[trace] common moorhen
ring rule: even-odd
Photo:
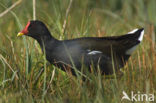
[[[25,35],[33,38],[36,39],[40,46],[43,52],[45,51],[46,57],[47,60],[51,63],[65,71],[66,71],[70,70],[73,75],[75,75],[75,68],[80,71],[81,71],[83,67],[84,71],[87,67],[88,69],[86,70],[93,70],[97,71],[99,67],[102,74],[111,74],[115,71],[113,70],[118,70],[124,66],[131,54],[136,48],[137,45],[142,41],[144,33],[144,29],[143,28],[139,29],[136,29],[124,35],[119,36],[105,37],[86,37],[67,40],[58,40],[53,37],[44,23],[38,20],[34,20],[36,21],[29,21],[26,26],[22,31],[18,33],[18,36]]]

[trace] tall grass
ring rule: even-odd
[[[66,16],[70,1],[71,0],[44,0],[36,1],[36,6],[34,6],[32,1],[24,0],[7,14],[0,18],[0,103],[25,103],[30,102],[63,103],[91,103],[89,102],[98,103],[132,103],[129,101],[121,101],[123,90],[130,95],[131,91],[145,93],[154,93],[156,99],[156,50],[155,40],[156,18],[156,0],[111,0],[107,1],[103,0],[73,0],[68,15]],[[99,36],[108,36],[125,34],[133,29],[141,27],[145,27],[145,35],[143,41],[131,57],[124,68],[122,68],[122,73],[116,74],[115,80],[113,76],[104,76],[99,74],[87,73],[87,76],[91,81],[83,81],[80,74],[77,78],[60,70],[52,65],[47,65],[44,54],[41,51],[39,45],[30,38],[17,38],[16,34],[26,25],[27,21],[36,18],[45,22],[54,37],[60,39],[69,39],[78,37]],[[11,0],[0,0],[0,12],[2,12],[15,2]],[[66,26],[64,31],[62,32],[65,19],[66,21]],[[146,103],[144,101],[140,103]]]

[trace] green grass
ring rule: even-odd
[[[133,91],[137,93],[139,91],[142,93],[154,93],[156,99],[156,47],[155,43],[156,21],[156,0],[106,0],[73,0],[67,20],[66,28],[64,34],[62,31],[66,13],[69,4],[69,0],[36,0],[36,18],[45,22],[54,37],[60,39],[68,39],[80,37],[89,37],[87,36],[95,37],[119,35],[124,34],[136,28],[141,27],[145,27],[145,35],[143,41],[132,55],[125,67],[122,69],[123,75],[115,75],[118,77],[108,76],[103,76],[99,74],[88,73],[87,77],[91,80],[82,82],[82,79],[80,75],[76,78],[56,68],[52,65],[50,66],[46,66],[46,62],[38,44],[33,39],[25,37],[20,38],[15,35],[24,27],[29,20],[33,19],[33,5],[31,0],[24,0],[7,14],[0,18],[0,103],[26,103],[31,102],[60,103],[121,103],[122,93],[124,91],[129,94]],[[13,4],[17,0],[0,0],[0,12],[2,12]],[[124,100],[123,103],[131,103],[130,101]],[[141,103],[146,103],[146,101],[142,101]],[[46,67],[46,69],[42,68]],[[44,71],[44,73],[40,73]]]

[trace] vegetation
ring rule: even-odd
[[[0,103],[24,103],[35,102],[58,103],[131,103],[132,101],[125,100],[121,101],[123,91],[130,95],[132,90],[133,91],[138,94],[138,91],[143,94],[147,93],[155,94],[156,99],[156,40],[156,5],[156,0],[73,0],[70,6],[70,0],[36,0],[36,14],[34,17],[45,22],[54,37],[60,39],[68,39],[80,37],[97,36],[99,37],[104,36],[111,36],[124,34],[136,28],[145,27],[145,35],[142,43],[132,55],[125,67],[122,70],[122,75],[103,76],[99,74],[88,73],[89,81],[82,81],[82,76],[75,77],[60,70],[52,65],[47,67],[46,63],[47,63],[42,53],[38,44],[30,38],[23,37],[17,38],[17,33],[25,26],[28,21],[33,19],[33,3],[31,0],[23,0],[7,13],[0,18]],[[0,13],[6,10],[18,0],[0,0]],[[145,100],[139,103],[145,103]]]

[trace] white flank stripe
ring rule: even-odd
[[[133,34],[134,33],[139,29],[135,29],[129,32],[127,33],[129,34]]]
[[[99,53],[103,53],[100,51],[92,51],[87,54],[89,55],[94,55]]]

